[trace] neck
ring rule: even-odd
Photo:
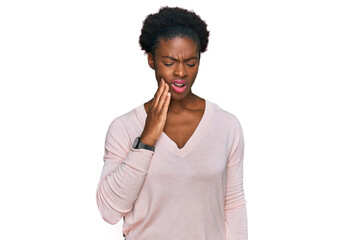
[[[177,113],[181,112],[185,109],[193,109],[193,110],[198,108],[198,104],[201,99],[201,98],[191,92],[183,99],[179,100],[171,99],[168,110],[170,112]]]

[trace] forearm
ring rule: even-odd
[[[247,205],[243,204],[229,210],[225,210],[225,220],[226,236],[226,240],[246,240],[248,239],[247,230],[247,219],[246,206]]]
[[[244,148],[239,145],[239,153],[234,155],[231,160],[227,170],[226,190],[225,199],[225,220],[226,236],[226,240],[247,240],[247,224],[246,203],[244,194],[243,181],[243,153],[241,150]]]
[[[123,162],[120,162],[116,160],[106,159],[102,173],[102,177],[97,189],[97,202],[99,210],[104,220],[111,224],[115,224],[128,212],[132,209],[134,203],[138,197],[141,188],[142,188],[145,178],[146,177],[153,153],[152,151],[143,149],[131,149]]]

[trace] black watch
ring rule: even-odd
[[[134,141],[132,147],[132,148],[137,149],[145,149],[153,151],[155,150],[155,147],[153,146],[148,145],[143,143],[140,141],[140,137],[137,137]]]

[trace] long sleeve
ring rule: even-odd
[[[244,142],[242,129],[238,120],[237,120],[235,133],[231,151],[228,161],[227,169],[226,184],[225,207],[225,220],[226,236],[226,240],[247,240],[247,225],[246,202],[244,197],[243,182],[243,166],[244,146]]]
[[[99,184],[98,184],[96,196],[98,208],[104,220],[111,224],[116,224],[127,212],[131,211],[146,177],[153,153],[152,151],[144,149],[134,149],[131,147],[132,143],[132,139],[122,123],[119,119],[115,119],[110,125],[106,136],[105,145],[104,164]]]

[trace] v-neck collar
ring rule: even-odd
[[[206,98],[205,100],[205,109],[202,117],[198,125],[193,133],[186,143],[182,148],[178,148],[177,144],[170,138],[169,138],[167,134],[162,131],[161,135],[159,140],[166,144],[174,153],[181,157],[182,157],[186,156],[199,141],[203,135],[211,118],[212,112],[212,105]],[[147,113],[144,107],[144,103],[142,105],[138,107],[139,112],[142,116],[144,122],[144,124],[147,117]]]

